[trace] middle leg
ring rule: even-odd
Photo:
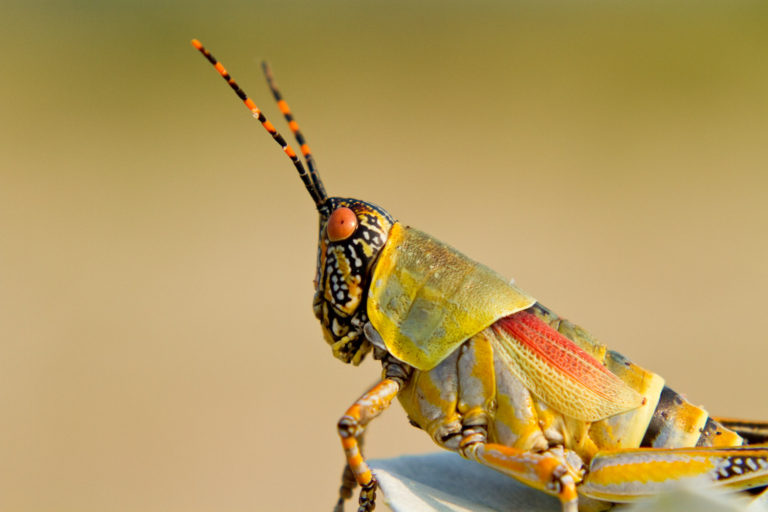
[[[558,497],[563,505],[563,510],[570,512],[577,509],[576,483],[580,483],[582,462],[578,456],[559,447],[547,450],[548,444],[538,429],[538,424],[528,392],[513,378],[507,374],[503,363],[495,358],[492,345],[485,333],[480,333],[462,346],[458,362],[458,399],[457,408],[461,415],[461,439],[458,446],[459,453],[464,457],[481,463],[533,487]],[[496,414],[496,431],[500,420],[510,432],[504,438],[512,442],[514,438],[522,443],[512,446],[496,442],[488,443],[489,410],[494,410]]]
[[[483,435],[476,426],[467,430],[460,443],[459,452],[465,458],[476,461],[533,487],[559,498],[565,512],[576,512],[578,508],[578,499],[576,485],[581,481],[582,473],[580,459],[569,457],[565,449],[554,449],[539,453],[526,451],[504,445],[485,442]]]

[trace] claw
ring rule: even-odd
[[[374,476],[367,485],[361,487],[358,512],[371,512],[375,509],[375,505],[377,482]]]

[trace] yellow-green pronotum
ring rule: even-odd
[[[359,449],[365,426],[397,397],[414,425],[426,431],[439,446],[491,467],[560,499],[564,511],[575,511],[580,497],[609,503],[635,501],[688,478],[735,490],[754,489],[768,484],[768,423],[715,419],[666,386],[663,379],[596,342],[587,331],[559,317],[500,275],[426,234],[398,222],[382,208],[361,200],[327,196],[309,149],[268,68],[264,68],[270,88],[300,146],[308,168],[225,70],[196,39],[191,43],[203,53],[292,160],[320,215],[319,239],[313,308],[335,357],[357,365],[368,352],[383,365],[382,379],[348,409],[337,425],[347,460],[336,511],[360,484],[359,511],[374,509],[376,481]]]

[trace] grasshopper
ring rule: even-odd
[[[310,150],[266,63],[263,67],[267,83],[298,144],[307,166],[224,68],[198,40],[191,42],[211,63],[293,162],[319,213],[319,233],[313,309],[335,358],[357,366],[368,353],[382,364],[382,378],[347,409],[337,425],[346,460],[336,511],[340,512],[356,486],[360,485],[359,512],[374,510],[377,480],[360,452],[366,425],[398,398],[413,425],[425,431],[439,445],[560,499],[563,512],[576,512],[579,502],[594,509],[639,500],[685,480],[737,491],[768,486],[768,423],[715,418],[665,385],[664,379],[600,344],[586,330],[558,316],[507,279],[430,236],[395,220],[385,209],[363,200],[327,196]]]

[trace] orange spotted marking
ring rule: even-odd
[[[487,451],[481,457],[493,466],[510,470],[518,474],[525,474],[529,469],[529,465],[523,461],[516,458],[512,458],[499,454],[498,455]]]
[[[371,482],[373,477],[372,472],[368,468],[365,472],[361,473],[360,477],[359,478],[362,482],[363,485],[367,485]]]
[[[258,114],[259,110],[255,103],[249,98],[248,98],[244,101],[245,105],[253,112]]]
[[[571,502],[577,500],[578,496],[578,492],[576,490],[576,486],[572,484],[568,485],[565,485],[562,490],[558,497],[562,502],[566,503]]]
[[[536,470],[539,477],[541,481],[545,482],[550,480],[555,470],[560,464],[560,463],[557,459],[549,457],[545,457],[540,460],[536,463]]]
[[[271,133],[276,131],[275,127],[274,126],[270,121],[266,120],[263,123],[262,121],[263,126]]]

